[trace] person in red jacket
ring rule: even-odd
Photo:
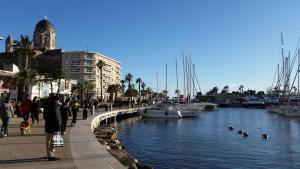
[[[21,104],[21,108],[22,116],[24,120],[24,121],[28,121],[30,112],[32,111],[32,102],[29,96],[30,95],[27,95],[25,100],[23,100],[23,102]]]

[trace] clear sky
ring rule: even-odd
[[[118,60],[122,63],[122,72],[123,76],[129,72],[133,74],[135,78],[140,77],[156,91],[156,71],[159,75],[159,90],[163,89],[165,85],[165,66],[167,62],[169,69],[169,78],[168,83],[172,94],[176,85],[175,66],[175,58],[179,60],[179,67],[182,71],[182,59],[181,51],[191,52],[198,77],[203,93],[215,86],[221,88],[228,84],[230,91],[236,90],[241,83],[247,89],[264,90],[271,85],[277,63],[280,61],[280,33],[283,32],[287,51],[294,53],[297,41],[300,34],[300,1],[296,0],[171,0],[57,0],[46,1],[42,0],[11,1],[7,0],[0,0],[0,35],[4,37],[11,33],[14,38],[19,38],[20,34],[27,34],[32,37],[35,25],[45,14],[55,26],[57,35],[56,46],[65,50],[86,50],[95,51]],[[0,41],[0,50],[4,51],[4,41]],[[180,70],[180,85],[182,88],[182,73]]]

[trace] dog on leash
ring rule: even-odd
[[[20,130],[22,135],[26,135],[31,133],[31,126],[29,122],[28,121],[25,121],[21,122],[20,126]]]

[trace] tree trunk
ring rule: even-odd
[[[51,81],[50,83],[51,93],[53,93],[53,85]]]
[[[58,85],[57,94],[61,93],[60,92],[60,89],[61,79],[58,80]]]
[[[25,67],[26,71],[28,68],[29,60],[28,56],[25,56]]]

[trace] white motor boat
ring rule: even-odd
[[[197,117],[202,110],[203,109],[195,106],[196,105],[190,104],[182,104],[184,105],[179,105],[178,108],[180,111],[182,115],[182,117]]]
[[[181,112],[173,107],[170,106],[170,107],[157,106],[152,108],[142,110],[138,113],[144,117],[159,118],[181,118],[182,116]]]

